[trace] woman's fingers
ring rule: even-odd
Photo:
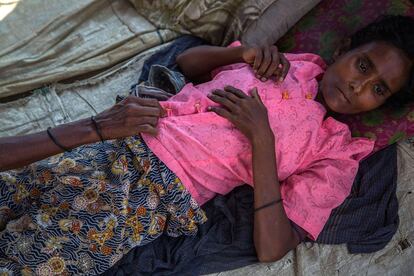
[[[136,117],[149,116],[160,117],[162,112],[158,107],[154,107],[142,106],[134,104],[130,104],[125,107],[125,114],[122,114],[122,116],[131,117]]]
[[[160,105],[158,100],[155,99],[141,98],[134,96],[129,96],[120,102],[116,106],[123,108],[124,112],[125,112],[124,116],[152,116],[163,117],[166,115],[166,111]]]
[[[212,106],[208,108],[209,110],[214,112],[218,115],[229,120],[231,122],[234,120],[233,115],[227,110],[223,108],[215,106]]]
[[[267,70],[264,75],[264,77],[266,80],[270,78],[273,75],[275,75],[279,67],[280,61],[279,53],[276,47],[272,46],[271,57],[271,62]]]
[[[213,90],[212,93],[221,97],[227,98],[227,99],[231,101],[232,103],[237,104],[239,97],[232,93],[227,92],[224,90],[220,90],[216,89],[218,90]]]
[[[229,86],[225,86],[224,89],[227,92],[229,92],[237,96],[237,97],[242,99],[247,97],[247,96],[243,91],[232,86],[228,85]]]
[[[247,96],[243,91],[232,86],[228,85],[229,86],[225,86],[224,90],[221,90],[217,89],[212,91],[212,95],[216,95],[227,99],[237,107],[241,105],[240,100],[247,98]],[[230,108],[235,109],[235,108],[231,106],[227,106]]]
[[[210,94],[207,96],[213,101],[223,106],[231,112],[233,112],[240,108],[231,100],[227,97],[228,92],[227,92],[220,90],[215,90]]]
[[[155,136],[158,134],[158,129],[153,126],[149,124],[142,124],[137,127],[137,132],[140,133],[146,133]]]
[[[280,54],[277,47],[272,45],[271,47],[260,48],[256,48],[256,54],[253,69],[256,73],[256,77],[263,81],[267,81],[271,76],[276,76],[278,82],[283,81],[287,75],[290,68],[290,63],[283,54]]]
[[[256,53],[254,62],[253,67],[253,71],[254,69],[255,73],[257,73],[260,66],[262,64],[263,56],[262,50],[260,48],[256,48]]]
[[[138,117],[134,119],[136,120],[135,125],[137,125],[148,124],[154,127],[156,127],[158,123],[158,117],[146,116],[141,116],[143,117]]]
[[[241,104],[240,102],[242,99],[234,93],[244,93],[233,87],[228,87],[226,88],[229,89],[234,92],[230,92],[221,90],[215,90],[210,94],[208,96],[212,101],[217,103],[223,106],[226,110],[232,114],[239,114],[241,111]]]
[[[250,91],[252,96],[252,97],[258,101],[262,104],[263,104],[263,103],[259,94],[258,91],[257,87],[255,87]]]
[[[279,81],[281,81],[285,79],[287,75],[290,68],[290,63],[283,54],[280,54],[280,59],[282,66],[282,71],[280,76],[277,77],[279,77]]]
[[[263,54],[263,58],[261,63],[257,71],[257,74],[262,77],[261,78],[264,82],[265,80],[265,74],[269,67],[269,66],[272,62],[272,55],[270,49],[266,47],[267,48],[262,49]]]
[[[151,110],[155,112],[152,114],[143,113],[142,115],[159,116],[163,117],[164,115],[165,117],[166,112],[162,107],[157,99],[145,98],[141,98],[134,96],[128,96],[128,97],[121,101],[120,103],[126,105],[131,105],[137,108],[136,112],[138,112],[135,114],[140,114],[138,109],[146,110],[147,111]],[[159,110],[156,113],[155,110]],[[154,108],[152,109],[147,109],[149,108]],[[146,109],[144,108],[149,107]]]

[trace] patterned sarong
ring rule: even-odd
[[[165,232],[170,236],[191,235],[197,233],[197,225],[206,221],[205,214],[184,187],[181,182],[148,148],[140,137],[136,136],[124,139],[86,145],[32,164],[21,169],[0,173],[0,226],[3,231],[0,234],[0,273],[14,272],[15,275],[35,273],[39,275],[92,275],[104,272],[114,264],[132,248],[149,243]]]

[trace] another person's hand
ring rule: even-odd
[[[220,107],[214,106],[209,107],[210,110],[222,117],[226,118],[238,128],[252,143],[266,139],[274,139],[273,133],[270,127],[267,110],[260,98],[256,87],[251,92],[252,96],[249,96],[240,90],[231,86],[227,86],[222,90],[214,90],[208,97],[213,101],[220,104]]]
[[[273,45],[271,46],[261,47],[257,47],[245,48],[243,51],[242,57],[245,62],[251,65],[256,74],[256,77],[263,81],[267,81],[271,76],[275,76],[278,82],[282,82],[285,78],[288,72],[290,67],[290,63],[283,54],[279,53],[278,48]]]
[[[105,140],[116,139],[136,135],[139,133],[147,133],[153,135],[157,135],[157,126],[159,117],[165,116],[165,112],[156,99],[146,99],[133,96],[129,96],[110,108],[95,116],[96,121]]]

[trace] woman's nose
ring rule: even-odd
[[[355,82],[349,82],[349,87],[351,91],[351,92],[356,93],[357,93],[356,91],[358,86],[357,85]]]
[[[351,91],[352,92],[356,94],[360,94],[361,90],[362,91],[364,84],[362,81],[352,81],[350,82],[349,83],[349,87]]]

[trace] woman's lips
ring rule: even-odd
[[[350,100],[348,98],[342,90],[338,87],[336,87],[339,92],[346,101],[350,104],[351,104]]]

